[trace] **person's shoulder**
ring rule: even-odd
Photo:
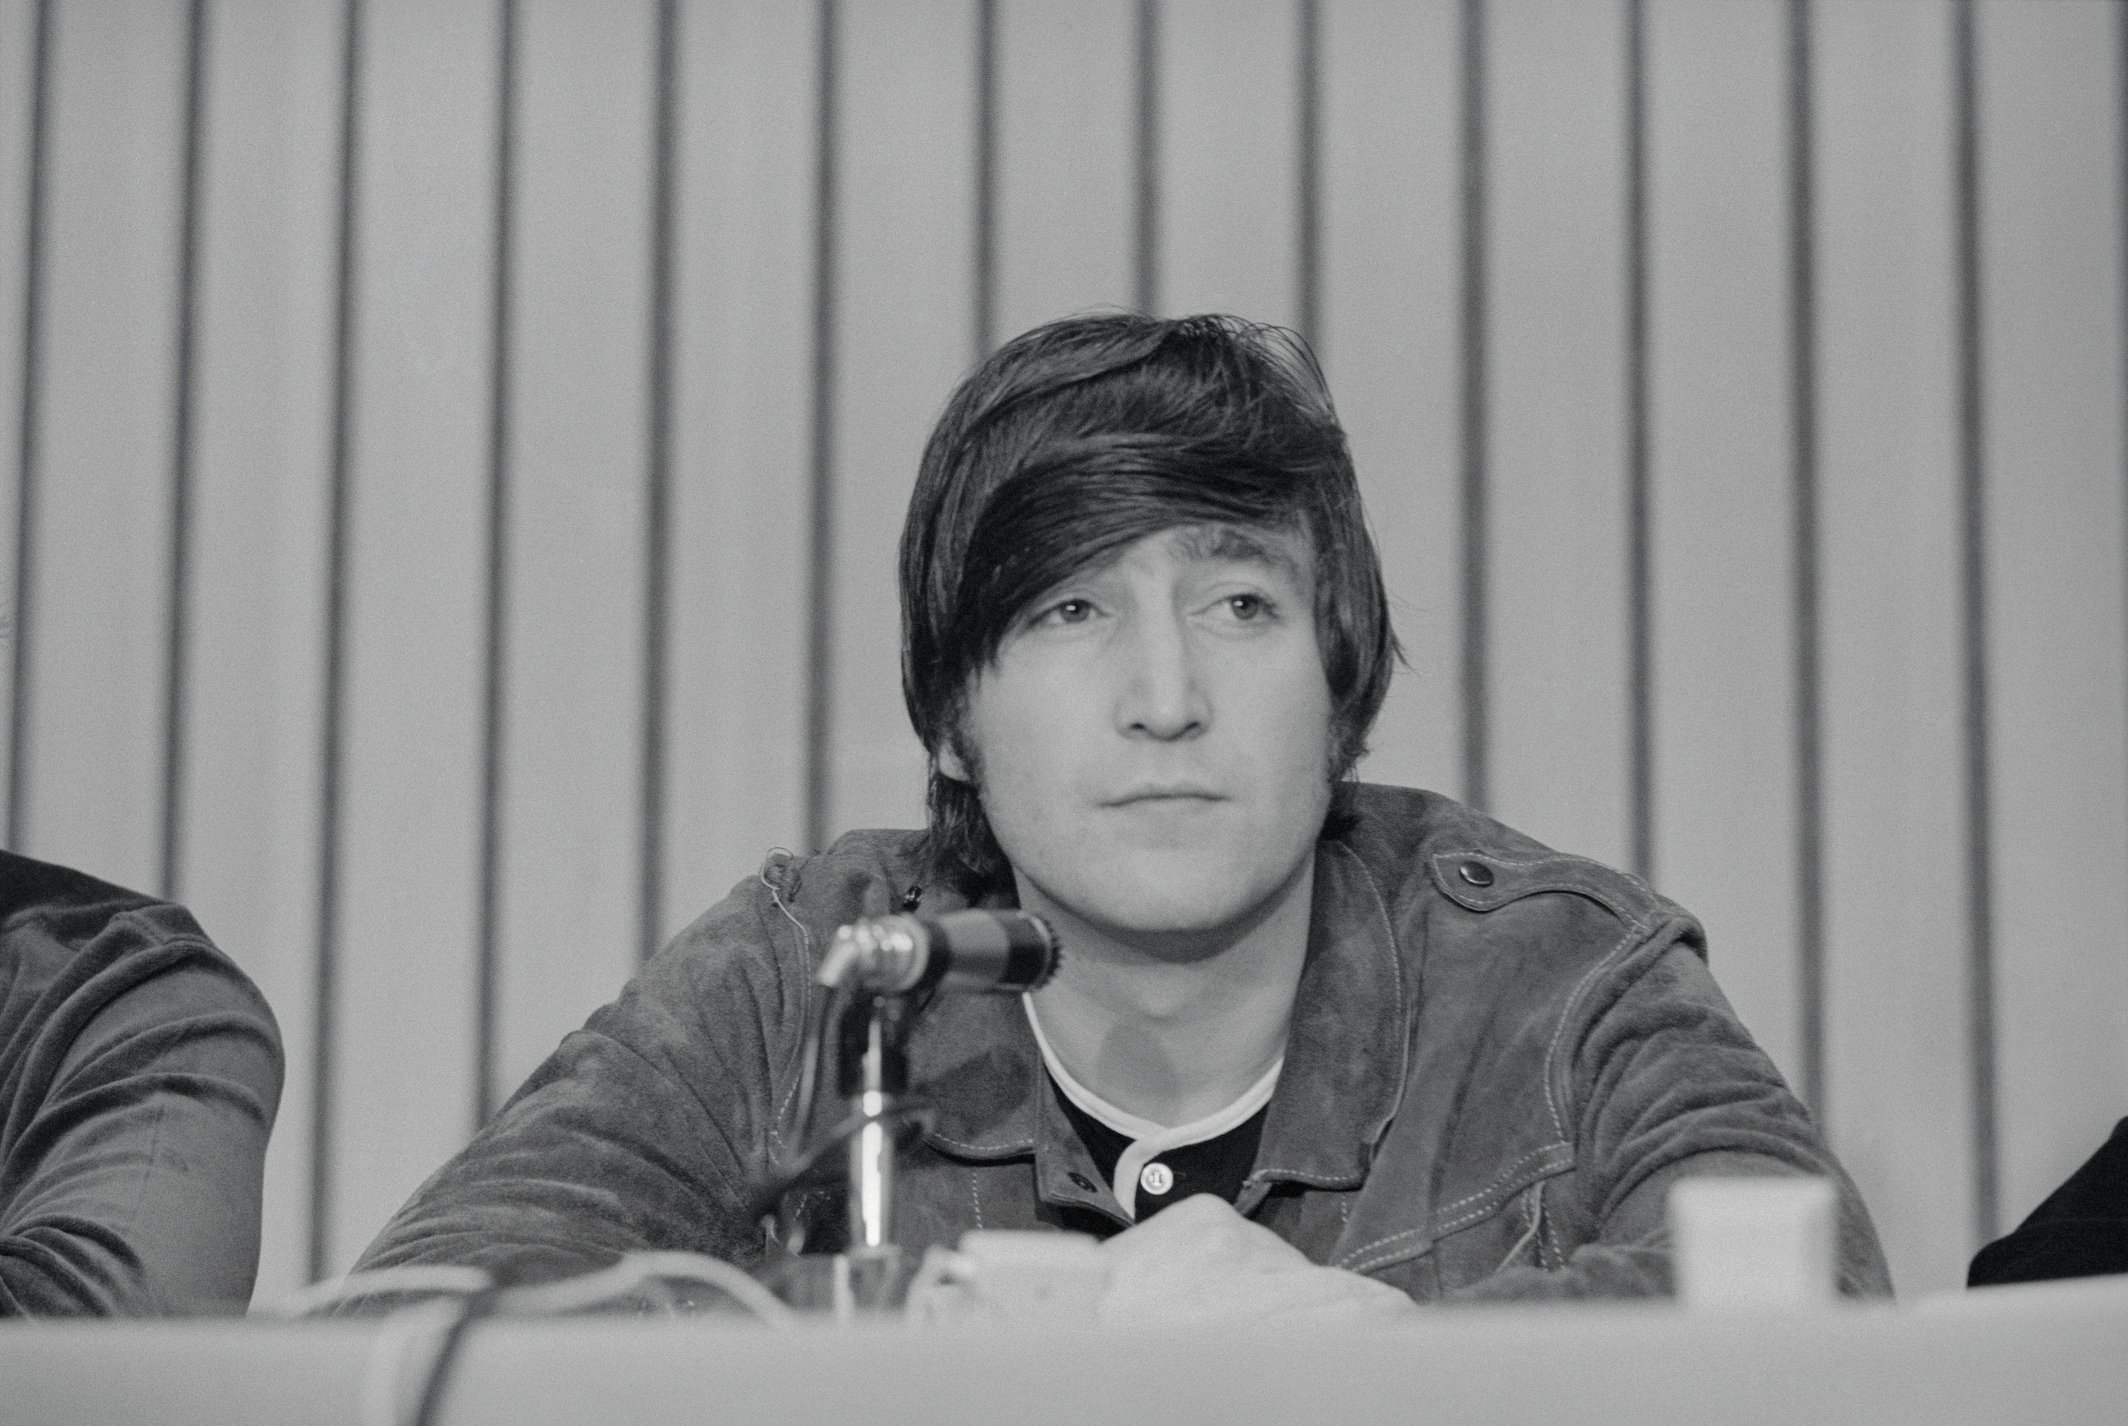
[[[668,956],[696,962],[752,959],[788,941],[801,959],[817,963],[836,929],[857,919],[918,909],[937,910],[964,903],[951,889],[927,886],[924,834],[913,830],[859,830],[846,833],[821,852],[806,854],[778,846],[767,850],[759,867],[682,931],[668,949]]]
[[[836,925],[864,917],[890,914],[933,905],[956,894],[953,888],[930,885],[925,833],[906,829],[849,830],[818,854],[800,855],[774,848],[766,856],[758,878],[762,885],[785,903],[815,915],[840,918]]]
[[[91,1021],[117,1035],[130,1027],[204,1015],[234,1016],[250,1033],[271,1042],[278,1057],[278,1029],[269,1005],[245,971],[213,942],[186,908],[170,900],[141,893],[64,866],[11,853],[0,853],[0,1025],[37,1024],[59,1033],[82,1034]]]
[[[773,1025],[789,1025],[803,1015],[813,977],[840,927],[856,919],[903,910],[912,888],[922,900],[922,835],[906,831],[859,831],[846,834],[823,851],[807,854],[776,846],[724,896],[679,931],[631,979],[615,1001],[594,1013],[587,1027],[626,1042],[652,1061]]]
[[[135,891],[68,867],[0,851],[0,954],[16,965],[29,961],[54,966],[73,962],[77,974],[142,962],[205,961],[243,981],[242,971],[218,949],[186,908],[170,900]]]
[[[1351,784],[1341,789],[1335,805],[1333,835],[1357,854],[1394,903],[1407,907],[1418,901],[1442,898],[1467,912],[1492,913],[1546,894],[1563,894],[1602,911],[1623,928],[1655,926],[1672,919],[1690,923],[1690,914],[1635,875],[1591,858],[1557,850],[1468,805],[1431,791],[1374,784]]]
[[[118,914],[167,906],[171,904],[68,867],[0,850],[0,931],[33,921],[59,939],[76,940],[101,928]]]

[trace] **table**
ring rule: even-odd
[[[807,1324],[786,1332],[726,1318],[591,1318],[484,1322],[467,1337],[439,1417],[446,1423],[715,1423],[886,1422],[1186,1426],[1190,1423],[1635,1423],[1867,1423],[1877,1426],[2042,1422],[2055,1426],[2128,1422],[2128,1276],[1974,1292],[1907,1305],[1839,1306],[1810,1311],[1709,1314],[1652,1304],[1439,1309],[1414,1322],[1341,1332],[1303,1329],[1129,1333],[970,1325],[913,1330],[897,1323]],[[8,1325],[0,1330],[0,1420],[11,1426],[101,1426],[136,1420],[166,1426],[363,1422],[364,1382],[385,1330],[373,1321],[251,1321]]]

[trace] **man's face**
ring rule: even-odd
[[[1216,952],[1301,883],[1328,808],[1332,709],[1315,629],[1312,562],[1304,540],[1277,532],[1197,526],[1152,533],[1052,589],[1014,621],[995,660],[972,683],[962,730],[993,832],[1017,875],[1022,903],[1168,959]]]

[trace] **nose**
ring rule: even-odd
[[[1188,634],[1176,617],[1133,620],[1126,636],[1118,641],[1117,727],[1127,736],[1169,741],[1193,737],[1203,732],[1210,722],[1211,708]]]

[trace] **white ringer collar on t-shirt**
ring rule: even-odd
[[[1030,995],[1022,993],[1022,1004],[1047,1070],[1068,1099],[1087,1114],[1131,1140],[1117,1160],[1111,1187],[1124,1214],[1135,1222],[1135,1198],[1142,1169],[1163,1152],[1216,1138],[1243,1124],[1270,1101],[1283,1066],[1283,1052],[1250,1088],[1224,1108],[1181,1126],[1165,1127],[1115,1106],[1080,1083],[1064,1065],[1043,1032]]]

